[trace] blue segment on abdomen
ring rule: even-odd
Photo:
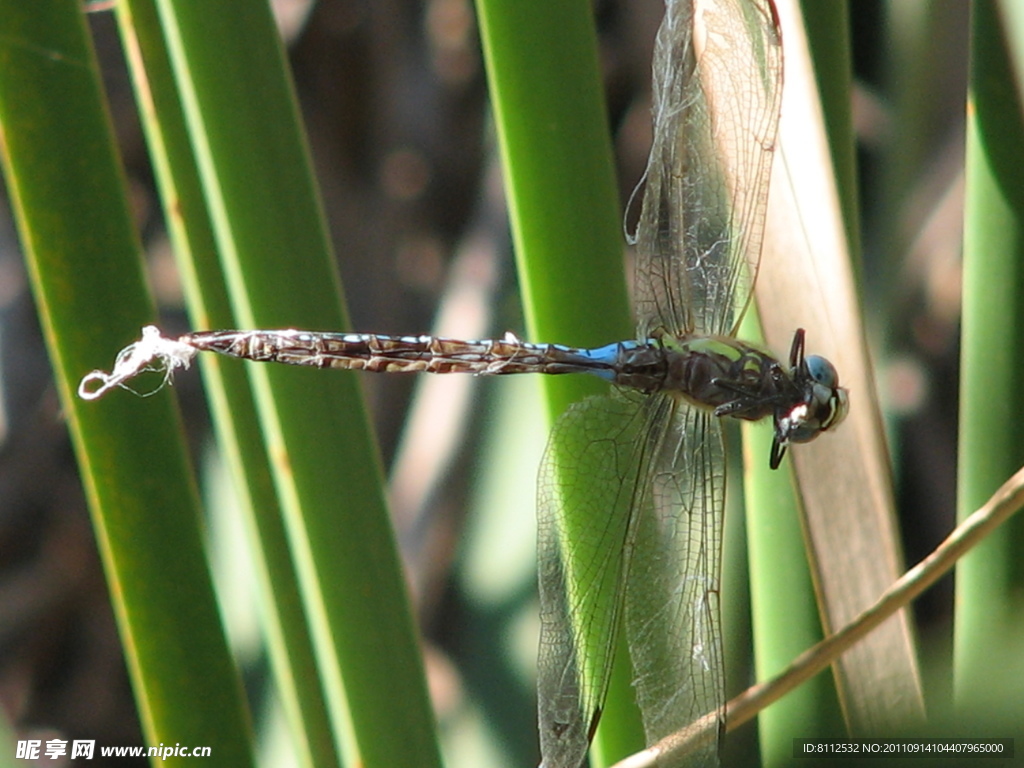
[[[595,362],[613,366],[619,361],[623,351],[634,349],[640,345],[634,340],[617,342],[596,348],[577,350],[581,355]],[[608,368],[597,368],[589,369],[588,372],[608,381],[615,381],[616,373],[612,366]]]

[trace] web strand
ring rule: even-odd
[[[98,369],[84,376],[78,387],[78,396],[85,400],[97,400],[116,387],[136,392],[127,385],[128,381],[145,371],[164,371],[164,382],[154,391],[141,396],[147,396],[158,391],[171,380],[175,368],[188,368],[197,351],[191,346],[178,340],[163,337],[156,326],[143,327],[141,339],[124,348],[117,356],[113,369],[110,374]]]

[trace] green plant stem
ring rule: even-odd
[[[415,630],[383,494],[383,478],[355,375],[251,364],[249,374],[300,585],[338,746],[346,762],[374,766],[431,766],[440,762]],[[346,328],[347,321],[281,43],[267,4],[259,1],[218,5],[161,0],[157,5],[197,161],[200,178],[235,316],[243,327]]]
[[[622,263],[622,237],[605,110],[603,102],[591,5],[583,0],[565,2],[478,0],[477,6],[503,164],[518,266],[530,337],[540,340],[582,345],[604,344],[632,335]],[[597,741],[605,744],[600,760],[609,761],[643,744],[627,669],[614,681]],[[575,377],[544,377],[549,416],[553,421],[570,403],[603,389],[602,384]],[[573,533],[571,516],[566,517],[568,538],[583,532]]]
[[[967,134],[962,350],[958,490],[958,515],[961,519],[982,503],[1024,460],[1024,439],[1020,433],[1017,409],[1022,379],[1020,361],[1024,346],[1021,319],[1024,302],[1024,196],[1018,183],[1024,167],[1019,141],[1024,129],[1003,31],[993,3],[973,6],[973,38]],[[957,611],[954,635],[954,675],[957,703],[967,712],[991,705],[989,694],[1003,673],[1003,665],[991,649],[1003,647],[1019,609],[1020,572],[1015,563],[1019,551],[1020,525],[1004,527],[961,561],[957,571]]]
[[[257,595],[278,693],[291,727],[294,755],[298,765],[325,768],[341,764],[333,737],[296,576],[256,409],[245,368],[211,355],[202,357],[200,365],[220,448],[236,484],[258,579]],[[155,169],[193,328],[231,328],[237,326],[218,258],[214,237],[178,93],[169,61],[154,0],[128,0],[117,5],[117,15],[154,168]]]
[[[123,345],[154,315],[141,271],[136,241],[95,60],[79,2],[32,4],[0,2],[0,120],[5,170],[57,384],[81,469],[148,745],[208,746],[218,766],[251,766],[251,737],[241,687],[224,640],[203,549],[196,493],[181,436],[180,416],[166,393],[151,398],[117,397],[89,405],[74,396],[80,376],[109,359],[112,339]],[[183,764],[188,758],[170,757],[166,765]]]

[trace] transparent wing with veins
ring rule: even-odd
[[[579,768],[603,710],[619,623],[624,619],[638,698],[649,745],[720,709],[725,700],[718,599],[721,542],[721,509],[724,498],[724,460],[720,430],[715,417],[664,394],[645,397],[634,392],[618,392],[577,403],[558,420],[545,454],[540,479],[538,547],[542,628],[539,661],[540,740],[545,768]],[[695,764],[714,764],[718,741],[711,737],[694,756]]]
[[[760,258],[771,166],[781,104],[782,54],[779,24],[770,0],[698,0],[668,4],[654,52],[654,134],[636,240],[636,282],[639,333],[733,335],[750,297]],[[721,712],[725,695],[718,601],[724,504],[724,456],[720,423],[710,414],[679,402],[652,463],[647,487],[638,497],[632,567],[626,577],[626,632],[648,744],[658,741],[710,713]],[[713,741],[692,758],[692,764],[714,763],[718,745]]]
[[[670,0],[654,51],[653,116],[654,125],[652,147],[643,183],[643,202],[635,236],[637,313],[640,337],[660,329],[671,333],[732,334],[748,302],[760,259],[771,164],[779,116],[782,79],[781,38],[770,0]]]
[[[671,401],[667,398],[645,398],[634,392],[617,392],[607,396],[589,398],[569,408],[555,424],[540,469],[538,505],[538,558],[541,616],[541,632],[538,667],[538,700],[541,751],[545,768],[580,768],[603,709],[622,614],[625,578],[630,566],[630,546],[639,517],[633,511],[644,503],[643,492],[665,429],[671,424]]]
[[[724,488],[724,460],[720,427],[714,417],[666,394],[619,393],[578,403],[557,422],[542,465],[539,502],[539,548],[542,621],[539,694],[542,764],[548,768],[579,768],[604,705],[618,625],[624,620],[648,744],[666,737],[725,704],[718,597]],[[669,0],[654,54],[654,140],[644,181],[641,213],[635,237],[638,339],[655,334],[730,334],[744,311],[757,271],[781,92],[781,42],[771,0]],[[710,743],[692,757],[693,764],[715,764],[718,744]]]

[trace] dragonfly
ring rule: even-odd
[[[159,361],[169,372],[203,350],[255,361],[378,372],[590,374],[613,384],[609,393],[574,404],[555,423],[539,474],[538,551],[541,624],[538,670],[538,705],[542,768],[580,768],[604,708],[618,631],[624,627],[648,746],[712,717],[715,735],[688,758],[692,764],[715,764],[724,724],[725,687],[718,601],[726,473],[721,419],[773,420],[770,468],[778,468],[790,444],[806,443],[844,421],[849,399],[831,362],[805,353],[805,331],[796,330],[787,361],[735,336],[748,305],[760,260],[770,174],[780,113],[783,63],[779,22],[772,0],[666,0],[666,15],[657,35],[653,59],[653,143],[646,171],[634,195],[643,194],[636,231],[629,238],[635,250],[636,338],[592,349],[526,342],[514,336],[482,341],[301,330],[203,330],[169,340],[151,326],[118,357],[112,374],[95,371],[84,378],[78,394],[93,400]]]

